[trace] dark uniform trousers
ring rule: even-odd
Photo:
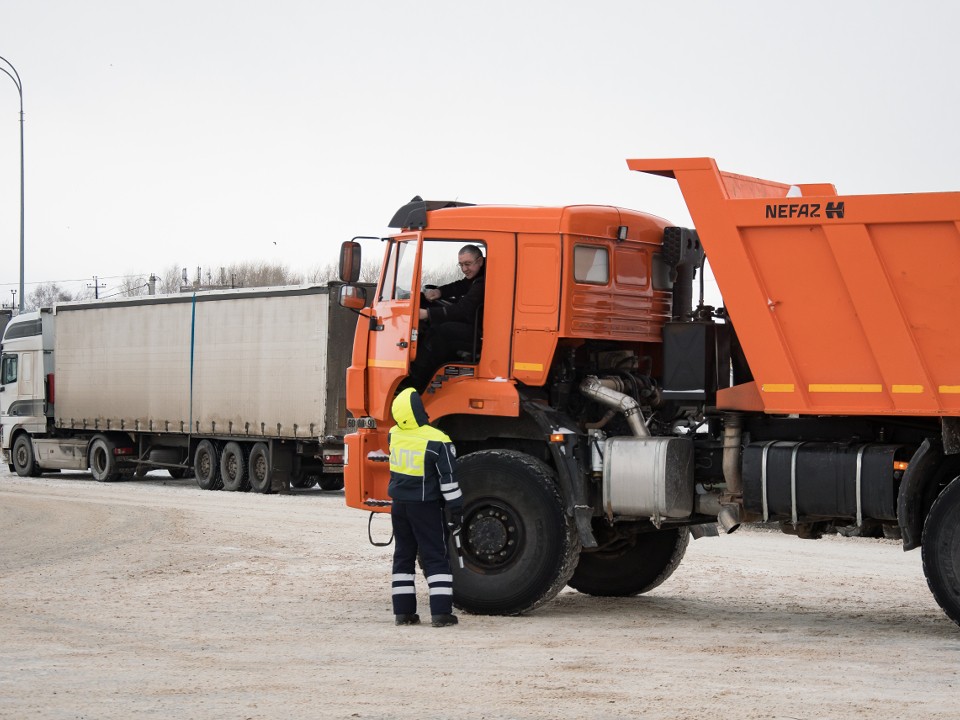
[[[447,529],[441,501],[407,502],[393,500],[391,514],[395,543],[392,582],[392,598],[394,615],[416,613],[415,575],[418,550],[429,589],[431,615],[452,614],[452,578],[447,547]]]

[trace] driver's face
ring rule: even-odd
[[[467,279],[473,279],[482,269],[484,260],[482,256],[475,258],[468,253],[458,255],[458,266]]]

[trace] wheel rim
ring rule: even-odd
[[[251,464],[251,472],[255,480],[259,483],[263,483],[267,473],[267,466],[266,459],[261,453],[257,453]]]
[[[26,466],[28,461],[28,455],[24,443],[18,443],[15,452],[15,461],[18,466],[22,468]]]
[[[235,480],[238,472],[238,464],[236,456],[234,453],[228,453],[225,464],[225,469],[227,476],[230,480]]]
[[[469,510],[466,521],[465,551],[472,563],[487,570],[502,569],[509,566],[516,558],[523,545],[523,526],[515,510],[505,503],[494,501],[487,501],[475,506]]]
[[[210,478],[210,454],[202,451],[200,454],[200,462],[197,463],[200,471],[200,477],[205,478]]]

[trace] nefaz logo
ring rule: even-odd
[[[765,208],[765,219],[813,218],[842,219],[844,215],[844,201],[826,203],[825,207],[818,203],[797,203],[767,204]]]

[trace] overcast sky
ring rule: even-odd
[[[626,157],[714,156],[722,169],[787,182],[832,182],[845,194],[960,190],[957,71],[960,66],[960,2],[705,2],[581,1],[389,2],[142,0],[0,0],[0,54],[15,65],[24,83],[26,182],[26,294],[40,281],[58,281],[76,291],[96,275],[110,286],[127,274],[163,273],[172,265],[215,269],[230,262],[267,260],[306,270],[334,261],[341,241],[355,235],[381,235],[395,209],[414,195],[483,203],[536,204],[604,203],[645,210],[682,225],[690,222],[675,182],[627,171]],[[0,75],[0,298],[8,305],[19,278],[19,104],[14,84]]]

